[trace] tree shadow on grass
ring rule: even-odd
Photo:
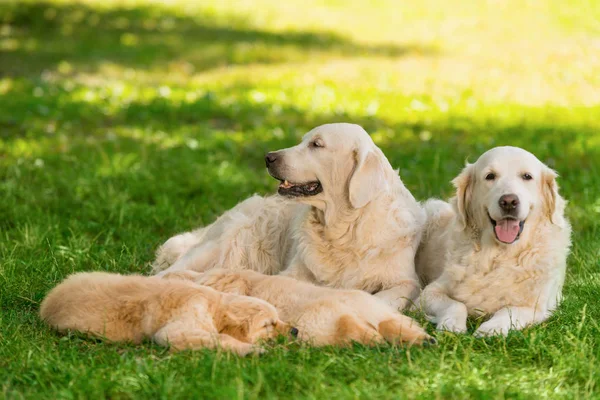
[[[51,195],[45,193],[40,202],[58,213],[65,213],[78,220],[76,204],[98,191],[111,208],[111,199],[138,206],[147,213],[154,206],[165,206],[159,215],[176,218],[169,208],[180,210],[187,204],[202,204],[204,223],[255,191],[270,193],[275,183],[265,174],[263,156],[268,151],[294,145],[305,132],[320,124],[341,121],[360,124],[373,135],[393,165],[399,167],[402,178],[418,199],[450,196],[452,188],[449,182],[463,168],[465,160],[473,161],[486,150],[497,145],[521,146],[531,151],[561,174],[560,183],[567,198],[571,200],[571,211],[583,226],[592,229],[596,224],[584,215],[600,196],[594,188],[598,186],[600,149],[586,147],[586,139],[598,137],[598,133],[591,125],[559,124],[547,117],[548,110],[520,107],[517,111],[528,117],[503,119],[490,114],[428,113],[426,119],[394,120],[361,114],[311,112],[292,105],[256,102],[244,95],[250,89],[245,86],[232,86],[225,89],[226,99],[210,92],[192,102],[175,102],[162,98],[129,102],[107,116],[101,104],[81,101],[64,92],[46,88],[50,95],[35,100],[33,111],[26,106],[31,100],[30,92],[20,89],[11,94],[11,102],[5,104],[6,115],[0,114],[0,122],[10,115],[12,119],[4,131],[6,148],[12,148],[21,140],[21,147],[31,146],[30,164],[36,157],[45,160],[46,171],[27,166],[40,181],[31,185],[36,188],[52,185],[58,174],[71,177],[62,181],[65,186]],[[80,193],[75,196],[66,194],[77,181],[81,183]],[[104,216],[100,214],[92,219],[102,226]],[[111,182],[113,189],[102,191],[101,186]],[[144,215],[138,221],[145,221],[151,215]],[[30,194],[25,191],[22,200],[26,200]],[[51,133],[46,130],[49,124],[53,126]],[[169,225],[159,223],[160,230]],[[190,215],[199,210],[193,206]],[[238,100],[231,104],[231,95]]]
[[[81,72],[94,72],[103,64],[112,63],[124,67],[137,69],[168,68],[189,73],[203,71],[222,66],[257,63],[271,64],[305,60],[311,55],[331,58],[372,56],[397,57],[410,53],[430,55],[437,53],[435,48],[419,44],[395,45],[391,44],[369,45],[357,43],[334,33],[324,32],[272,32],[258,29],[241,15],[212,15],[205,13],[189,16],[166,7],[154,6],[119,7],[106,9],[96,9],[83,4],[53,4],[42,2],[0,4],[0,21],[4,26],[5,37],[0,37],[1,52],[0,74],[18,76],[39,74],[42,70],[59,68],[64,74],[74,70]]]

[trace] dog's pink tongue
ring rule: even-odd
[[[505,243],[511,243],[515,241],[519,233],[520,228],[519,221],[511,219],[505,219],[496,222],[495,230],[496,234],[499,240]]]

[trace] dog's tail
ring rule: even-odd
[[[454,216],[454,212],[451,205],[444,201],[437,199],[431,199],[426,201],[423,205],[426,215],[426,227],[424,237],[427,237],[432,230],[438,230],[449,223]]]

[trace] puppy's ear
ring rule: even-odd
[[[250,332],[250,322],[249,311],[238,301],[228,302],[226,301],[221,304],[221,313],[219,313],[219,319],[216,323],[219,333],[226,334],[244,342],[250,342],[249,334]]]
[[[556,181],[557,173],[551,169],[546,167],[542,175],[542,191],[545,216],[554,224],[562,227],[564,224],[564,217],[563,215],[565,206],[565,202],[558,192],[558,185]]]
[[[352,206],[357,209],[363,207],[371,201],[383,190],[387,187],[385,176],[384,164],[382,159],[383,155],[377,148],[371,149],[357,149],[355,152],[356,166],[352,175],[349,181],[349,199]]]
[[[251,283],[239,274],[233,271],[219,271],[213,270],[203,274],[200,278],[196,279],[196,283],[210,287],[218,291],[228,293],[240,295],[249,295],[251,290]]]
[[[466,229],[469,224],[471,217],[471,206],[470,208],[474,182],[473,164],[468,164],[459,175],[451,181],[456,189],[456,195],[454,201],[455,211],[457,212],[459,221],[463,230]]]

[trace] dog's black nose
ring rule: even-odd
[[[499,201],[499,205],[502,210],[506,212],[510,212],[516,209],[520,203],[517,195],[513,194],[508,194],[500,197]]]
[[[270,152],[266,154],[265,158],[266,166],[269,167],[270,165],[271,164],[277,161],[277,157],[276,153],[272,152]]]
[[[290,335],[295,338],[297,337],[299,332],[297,328],[293,327],[290,331]]]

